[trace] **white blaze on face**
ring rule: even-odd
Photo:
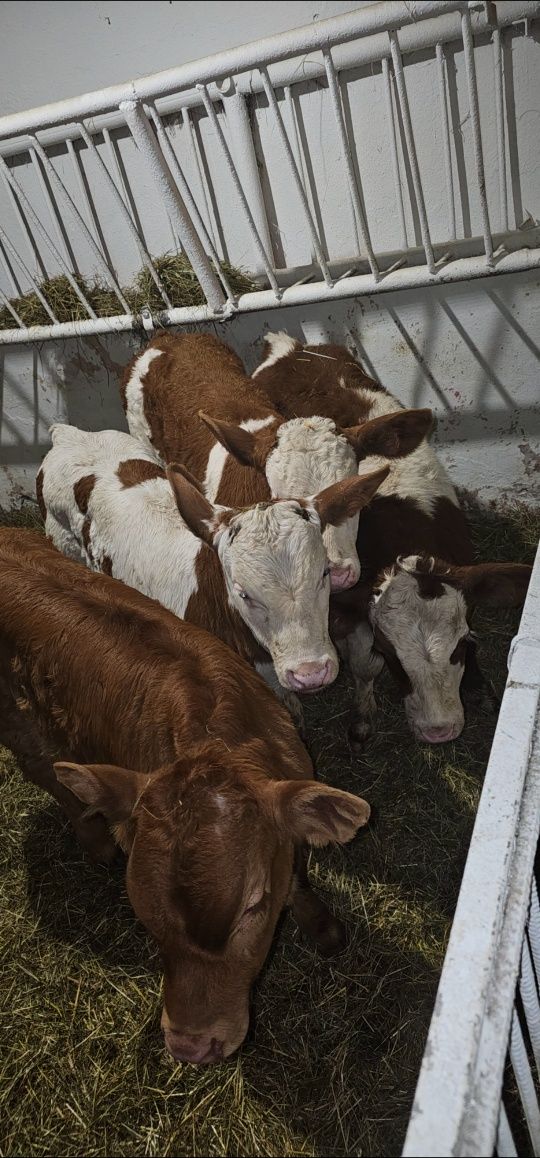
[[[256,638],[270,653],[280,682],[284,687],[298,691],[313,691],[332,682],[338,671],[337,654],[328,634],[328,618],[330,586],[326,554],[316,514],[312,513],[308,519],[299,503],[286,501],[272,504],[260,504],[233,517],[230,524],[217,535],[217,547],[225,578],[230,603],[238,611]]]
[[[280,498],[315,495],[332,484],[353,476],[358,472],[355,452],[346,437],[337,432],[335,423],[329,418],[315,416],[290,420],[279,426],[276,446],[266,461],[266,476],[273,496]],[[356,547],[359,516],[357,515],[337,527],[328,525],[322,534],[329,562],[335,577],[333,589],[352,585],[359,579],[360,567]]]
[[[375,643],[400,678],[399,665],[408,681],[404,702],[410,727],[419,738],[434,742],[453,739],[461,733],[464,723],[464,715],[459,690],[464,668],[464,646],[459,646],[469,635],[465,599],[461,591],[443,581],[440,586],[441,593],[430,598],[421,594],[421,586],[414,572],[418,561],[418,556],[409,556],[388,574],[370,608],[370,620],[375,633]]]

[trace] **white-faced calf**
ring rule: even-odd
[[[370,507],[360,517],[357,548],[363,574],[359,586],[331,601],[331,630],[349,661],[357,690],[356,716],[351,729],[352,741],[361,742],[371,733],[376,707],[373,684],[385,661],[399,681],[410,727],[420,739],[438,743],[458,737],[465,722],[460,692],[476,691],[482,682],[468,619],[473,604],[518,605],[524,600],[531,568],[513,563],[475,563],[468,527],[449,477],[425,438],[405,456],[365,458],[359,465],[359,474],[378,465],[389,469]],[[365,373],[346,348],[334,345],[308,346],[280,333],[267,335],[265,357],[255,374],[258,382],[282,416],[324,414],[343,426],[382,419],[400,408],[400,403]]]

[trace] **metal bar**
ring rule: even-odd
[[[435,284],[449,284],[486,277],[485,255],[480,257],[466,258],[450,262],[439,271],[434,279],[428,272],[425,265],[396,269],[376,283],[371,273],[342,280],[329,287],[323,282],[293,286],[284,290],[280,300],[271,290],[257,291],[241,295],[238,308],[241,313],[265,312],[277,308],[348,299],[382,293],[421,288]],[[73,322],[51,327],[32,327],[22,333],[18,331],[0,331],[0,343],[10,344],[100,333],[129,331],[138,324],[137,318],[131,314],[97,319],[93,322]],[[540,268],[540,248],[518,250],[504,254],[497,266],[497,275]],[[206,306],[176,308],[162,314],[163,325],[177,326],[210,323],[214,318],[213,311]]]
[[[34,146],[30,144],[29,151],[32,164],[38,176],[39,183],[43,194],[60,247],[63,251],[68,262],[70,261],[70,255],[66,243],[65,238],[59,223],[58,210],[53,201],[45,179],[38,155]]]
[[[58,175],[45,151],[35,138],[33,143],[37,153],[52,183],[59,195],[63,197],[75,224],[79,228],[85,241],[90,248],[95,260],[113,289],[123,309],[129,312],[129,307],[120,287],[101,250],[94,239],[69,193]]]
[[[122,103],[121,108],[134,139],[144,158],[161,197],[164,206],[178,232],[187,257],[198,279],[209,306],[216,312],[221,310],[225,301],[224,295],[216,275],[198,237],[184,202],[164,158],[143,108],[138,102],[133,100]]]
[[[530,952],[526,937],[524,937],[522,950],[521,965],[521,972],[519,988],[538,1075],[540,1076],[540,1005]]]
[[[446,60],[442,44],[438,43],[436,47],[436,56],[438,68],[440,109],[443,132],[444,156],[448,203],[449,239],[456,240],[456,222],[454,184],[453,177],[450,133],[447,98]]]
[[[80,160],[72,139],[68,139],[66,142],[67,149],[71,160],[73,170],[81,195],[82,200],[86,207],[87,215],[87,223],[90,228],[94,223],[92,207],[85,182],[82,175]]]
[[[218,140],[239,200],[244,212],[249,229],[256,249],[264,268],[270,284],[275,295],[279,297],[280,291],[271,263],[257,229],[247,201],[231,154],[213,104],[205,86],[200,86],[205,108],[210,119]]]
[[[389,32],[390,46],[395,79],[405,135],[420,224],[420,228],[428,269],[433,275],[435,268],[434,258],[420,173],[418,163],[406,86],[401,55],[396,32]]]
[[[2,245],[0,243],[0,260],[8,280],[12,288],[12,294],[15,298],[21,295],[21,288],[17,281],[13,270]]]
[[[24,328],[24,323],[14,308],[4,291],[0,289],[0,299],[3,303],[5,307],[20,327]]]
[[[167,308],[172,308],[172,304],[162,284],[149,253],[137,230],[127,207],[113,179],[98,150],[92,137],[84,124],[81,124],[81,136],[85,144],[97,162],[101,173],[108,185],[119,211],[120,216],[139,251],[143,262],[150,274]],[[129,313],[129,307],[126,302],[124,307]]]
[[[260,72],[265,93],[274,117],[282,145],[290,167],[292,177],[298,193],[311,237],[316,258],[326,284],[331,285],[332,281],[324,255],[306,195],[277,101],[268,73],[267,68],[260,68]]]
[[[528,1058],[524,1040],[516,1010],[513,1009],[510,1042],[510,1056],[524,1111],[533,1148],[533,1154],[540,1154],[540,1109]]]
[[[19,199],[16,195],[8,174],[12,171],[6,167],[6,169],[2,169],[8,193],[18,222],[24,239],[28,245],[31,257],[35,260],[36,264],[44,278],[48,276],[47,270],[33,234],[19,203]]]
[[[25,275],[46,312],[54,324],[58,322],[57,318],[35,279],[12,243],[10,239],[0,225],[0,237],[4,245]]]
[[[501,1101],[498,1127],[496,1145],[497,1158],[517,1158],[517,1151],[503,1102]]]
[[[488,264],[493,266],[493,247],[486,192],[478,96],[473,38],[469,11],[465,10],[462,14],[462,30],[467,81],[468,88],[478,187],[481,209],[485,251]]]
[[[85,308],[90,317],[95,320],[97,316],[85,296],[68,266],[36,214],[18,182],[2,157],[0,157],[0,170],[4,175],[21,200],[30,219],[70,283],[74,291]]]
[[[500,228],[504,231],[508,231],[508,204],[506,166],[505,135],[505,116],[503,90],[503,60],[500,27],[493,30],[493,44],[495,83],[495,96],[497,127],[498,162],[499,174],[500,220]]]
[[[380,273],[373,249],[366,217],[359,193],[352,159],[351,148],[346,128],[339,85],[330,49],[326,47],[323,51],[323,57],[332,105],[340,139],[344,163],[346,170],[349,192],[359,226],[366,255],[374,278],[378,280]]]
[[[159,116],[155,108],[151,108],[150,112],[156,128],[157,136],[169,168],[179,187],[181,193],[188,206],[192,219],[201,239],[214,263],[217,274],[229,301],[235,302],[235,296],[226,277],[221,268],[220,259],[184,176],[175,152]]]
[[[212,209],[210,204],[209,195],[197,144],[195,128],[188,108],[182,108],[182,119],[184,127],[186,128],[187,140],[198,177],[204,202],[208,224],[207,231],[212,240],[213,245],[216,250],[217,246],[216,233],[215,233]],[[201,95],[197,92],[201,105],[203,104]]]
[[[395,121],[392,96],[391,75],[387,58],[383,58],[381,63],[384,80],[388,122],[390,134],[392,164],[397,207],[400,221],[403,249],[407,249],[408,243],[402,187],[399,168],[399,161]]]
[[[531,892],[530,905],[527,929],[532,958],[535,970],[537,982],[540,986],[540,907],[535,879],[533,878],[531,888]]]
[[[223,107],[227,122],[230,127],[229,138],[233,145],[237,169],[257,229],[266,253],[273,265],[274,258],[272,242],[261,184],[257,159],[245,96],[237,91],[233,78],[229,78],[220,87],[223,99]]]

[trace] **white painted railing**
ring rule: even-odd
[[[539,549],[518,633],[509,652],[509,673],[459,896],[403,1154],[405,1158],[483,1156],[507,1157],[518,1153],[502,1097],[504,1064],[509,1060],[534,1155],[540,1155],[540,1109],[538,1096],[540,1072],[540,912],[534,866],[540,830],[540,553]]]
[[[157,317],[144,310],[145,327],[201,321],[230,314],[429,285],[528,269],[540,265],[540,231],[518,220],[509,228],[509,176],[522,161],[516,147],[510,156],[513,131],[505,91],[504,40],[520,25],[521,41],[534,40],[529,22],[540,15],[540,2],[401,2],[389,0],[141,79],[0,119],[0,186],[5,185],[8,209],[0,231],[1,301],[13,315],[14,329],[0,330],[0,344],[131,329],[142,321],[131,313],[109,249],[121,232],[125,249],[147,268],[164,304]],[[356,249],[346,257],[335,238],[324,238],[316,180],[312,178],[313,146],[305,137],[298,92],[315,85],[329,116],[328,147],[337,141],[341,172],[332,175],[329,202],[343,194]],[[433,110],[444,167],[446,222],[434,241],[434,193],[420,147],[407,77],[408,64],[418,52],[430,53],[437,71],[439,99]],[[186,254],[200,282],[206,305],[174,308],[161,280],[140,220],[144,202],[166,219],[176,249]],[[357,145],[349,106],[356,75],[368,66],[381,77],[386,123],[380,156],[363,155]],[[237,299],[219,262],[226,254],[219,238],[220,217],[239,219],[260,288]],[[487,182],[477,66],[478,45],[490,45],[496,115],[497,191]],[[278,169],[295,197],[294,234],[304,238],[312,262],[276,261],[275,238],[288,235],[269,200]],[[395,209],[385,217],[399,221],[399,244],[389,244],[384,220],[374,241],[373,206],[368,213],[362,176],[377,163],[394,176]],[[38,288],[44,273],[64,273],[83,307],[84,320],[60,322]],[[463,158],[459,181],[474,192],[478,208],[478,233],[459,218],[456,133],[470,120],[471,156]],[[118,313],[97,317],[75,273],[98,274],[118,301]],[[38,293],[51,324],[26,328],[8,299],[30,290]],[[451,93],[448,52],[455,59],[456,44],[462,54],[468,115],[455,124],[456,93]],[[126,139],[136,151],[146,185],[130,178],[123,154]],[[262,105],[273,140],[272,149],[263,154],[256,116]],[[231,205],[219,205],[224,174]],[[200,117],[204,115],[211,134],[202,142]]]

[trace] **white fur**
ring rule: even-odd
[[[150,348],[140,355],[135,362],[126,387],[126,415],[130,434],[141,442],[146,449],[152,449],[156,458],[156,452],[152,445],[151,430],[144,413],[144,380],[152,362],[163,353],[159,350]]]
[[[457,735],[462,730],[464,719],[459,689],[463,673],[463,664],[450,663],[450,657],[459,641],[468,635],[465,599],[461,591],[443,582],[444,593],[431,599],[422,598],[414,573],[418,564],[418,556],[409,556],[388,570],[370,609],[370,619],[373,627],[377,627],[392,644],[412,686],[412,693],[405,697],[405,709],[412,728],[418,734],[444,726],[453,727]]]
[[[195,565],[199,552],[206,549],[181,520],[168,479],[156,478],[125,488],[116,473],[123,460],[136,458],[154,462],[154,456],[129,435],[113,431],[87,433],[72,427],[54,427],[53,447],[43,461],[43,496],[47,511],[46,530],[58,547],[71,553],[77,548],[89,566],[99,570],[105,556],[111,558],[113,575],[158,601],[178,615],[184,616],[191,596],[197,589]],[[328,666],[331,679],[337,674],[338,659],[328,634],[329,579],[324,577],[326,555],[317,517],[304,521],[297,503],[287,501],[272,505],[263,503],[238,513],[229,523],[220,520],[225,508],[214,507],[215,542],[222,568],[224,582],[223,599],[238,611],[258,641],[271,653],[280,682],[287,687],[288,673],[309,662]],[[75,502],[73,486],[88,473],[96,476],[85,517]],[[87,516],[90,521],[89,551],[84,548],[83,525]],[[204,600],[204,576],[199,593]],[[249,601],[242,598],[240,592],[248,593]]]
[[[216,442],[209,454],[205,476],[204,485],[205,496],[214,503],[219,490],[224,469],[229,453],[220,442]],[[241,428],[249,432],[255,432],[272,424],[275,420],[272,415],[262,419],[246,419],[239,424]]]
[[[263,370],[274,364],[289,353],[293,352],[296,346],[296,341],[284,332],[267,333],[265,340],[270,352],[264,362],[253,372],[252,377],[256,377]]]

